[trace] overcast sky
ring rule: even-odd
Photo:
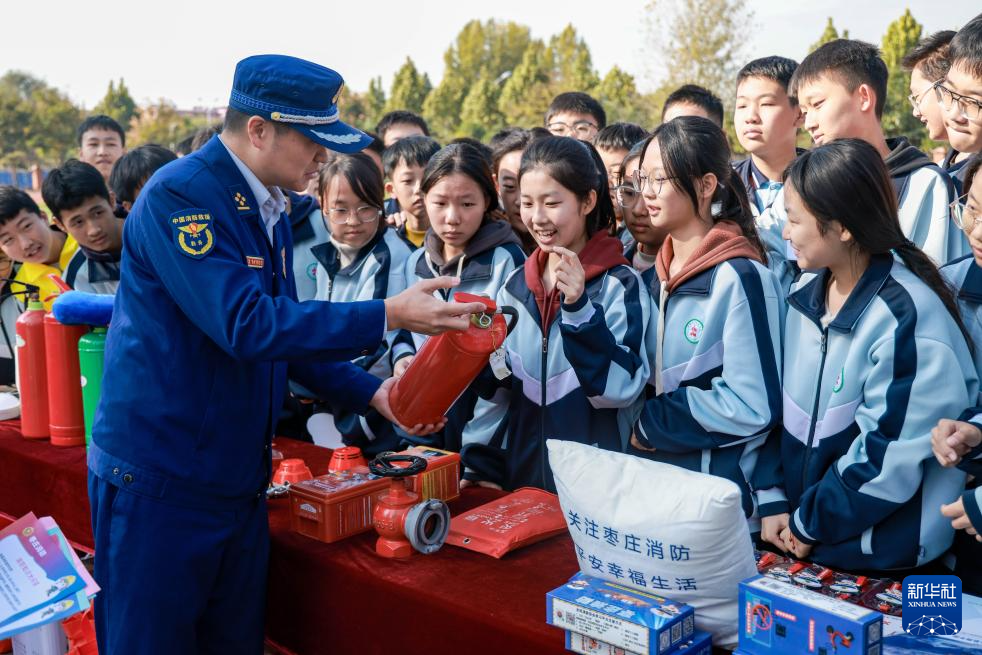
[[[314,60],[342,72],[350,89],[365,90],[371,77],[381,74],[387,86],[407,55],[437,83],[443,72],[443,54],[463,25],[472,18],[511,20],[530,26],[535,38],[547,38],[571,22],[591,49],[594,65],[603,74],[615,63],[636,76],[643,90],[657,82],[646,77],[653,67],[644,63],[659,54],[645,45],[644,0],[541,2],[526,0],[493,0],[485,2],[450,0],[272,2],[253,0],[154,0],[101,0],[96,3],[54,0],[40,4],[26,0],[5,0],[2,11],[4,33],[0,41],[0,70],[25,69],[68,93],[75,101],[91,108],[104,95],[109,79],[123,77],[137,102],[167,96],[182,107],[226,104],[235,62],[251,54],[277,52]],[[848,28],[851,36],[879,44],[887,26],[908,7],[927,32],[958,28],[980,10],[975,0],[831,0],[801,2],[793,0],[747,0],[755,13],[755,28],[746,35],[753,56],[778,54],[800,59],[820,34],[830,14],[839,29]]]

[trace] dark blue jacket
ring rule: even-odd
[[[383,301],[338,304],[296,301],[290,222],[283,214],[269,242],[253,193],[217,136],[199,151],[159,169],[143,189],[125,224],[121,279],[107,341],[103,395],[95,419],[88,466],[97,476],[131,491],[177,504],[233,507],[264,492],[270,472],[269,445],[289,377],[325,397],[363,411],[381,382],[347,361],[379,347],[385,325]]]

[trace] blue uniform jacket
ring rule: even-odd
[[[960,470],[942,468],[931,453],[931,430],[941,418],[956,417],[978,397],[978,380],[965,339],[937,296],[901,263],[888,255],[874,256],[855,289],[827,328],[822,328],[828,272],[804,273],[789,297],[784,362],[784,428],[781,442],[784,489],[793,512],[790,527],[798,539],[815,546],[811,556],[816,562],[839,568],[885,570],[918,566],[940,557],[952,543],[953,529],[938,507],[956,499],[965,487],[965,475]],[[782,510],[774,502],[772,514]]]
[[[99,477],[137,493],[175,503],[214,507],[233,506],[264,493],[270,470],[269,445],[289,377],[324,396],[363,411],[381,382],[345,360],[379,348],[385,325],[383,301],[342,304],[296,301],[290,226],[285,214],[276,226],[270,243],[252,192],[217,136],[199,151],[159,169],[144,188],[125,224],[122,272],[106,348],[103,394],[95,419],[88,466]]]

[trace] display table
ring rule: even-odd
[[[416,555],[405,561],[387,560],[374,555],[375,533],[367,533],[333,544],[323,544],[292,532],[289,526],[289,500],[283,497],[269,502],[271,539],[266,633],[269,646],[284,653],[308,654],[437,653],[460,651],[468,654],[565,653],[562,631],[545,624],[545,593],[566,581],[578,568],[570,539],[565,534],[497,559],[449,546],[430,556]],[[16,421],[0,423],[0,512],[14,518],[32,511],[39,516],[53,516],[70,541],[85,551],[93,547],[86,487],[85,449],[59,448],[21,438]],[[285,457],[302,457],[316,476],[326,471],[331,451],[313,445],[280,438],[275,444]],[[484,489],[465,489],[460,499],[450,505],[453,515],[501,496],[501,492]]]

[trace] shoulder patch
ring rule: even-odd
[[[212,218],[208,210],[197,208],[189,208],[173,213],[169,218],[175,244],[179,251],[188,256],[195,259],[203,258],[213,250],[215,242],[215,237],[212,224]]]

